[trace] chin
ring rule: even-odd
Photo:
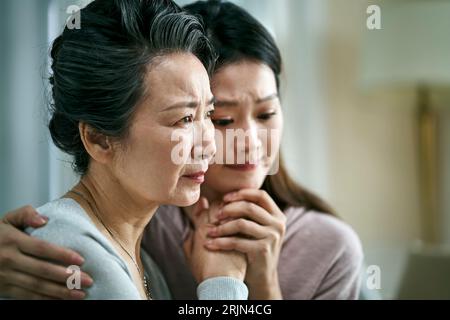
[[[266,176],[261,174],[257,174],[250,177],[242,176],[235,177],[234,181],[230,181],[230,186],[232,186],[234,190],[232,191],[243,189],[260,189],[262,186],[264,182]]]
[[[200,197],[200,188],[197,189],[199,190],[193,190],[179,191],[171,202],[171,204],[176,206],[183,207],[187,207],[193,205],[198,202],[198,201]]]
[[[248,183],[237,184],[234,190],[249,189],[260,189],[262,185],[262,181],[261,183],[257,182],[246,182]]]
[[[234,182],[229,181],[228,183],[224,184],[221,181],[220,186],[208,185],[204,187],[209,188],[215,190],[221,194],[225,194],[233,192],[244,189],[260,189],[263,183],[263,182],[252,181],[248,181],[248,178],[247,181],[232,181]]]

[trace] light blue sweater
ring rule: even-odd
[[[47,225],[38,229],[29,229],[25,231],[31,235],[58,245],[69,248],[81,254],[85,260],[82,270],[89,274],[94,280],[93,286],[87,290],[87,299],[102,300],[137,300],[141,299],[139,292],[132,279],[131,274],[126,264],[103,234],[98,230],[82,207],[74,200],[65,198],[51,202],[37,209],[40,214],[50,217]],[[248,289],[242,281],[229,277],[218,277],[208,279],[201,283],[197,289],[198,298],[202,300],[245,300],[248,296]],[[163,275],[153,260],[145,251],[141,249],[141,257],[149,283],[152,299],[172,299]]]

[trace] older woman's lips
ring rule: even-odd
[[[233,170],[242,171],[251,171],[255,170],[258,166],[257,164],[243,164],[241,165],[226,165],[226,167]]]
[[[182,176],[196,183],[201,184],[205,181],[205,172],[199,172],[191,174],[187,175]]]

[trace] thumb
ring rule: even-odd
[[[204,197],[201,197],[198,202],[194,205],[192,212],[192,218],[191,216],[192,221],[196,227],[201,224],[208,221],[208,215],[204,212],[209,209],[209,204],[208,200]]]
[[[48,218],[44,216],[39,215],[39,214],[32,206],[26,206],[10,212],[6,214],[2,221],[7,224],[20,229],[24,229],[28,227],[38,228],[44,226],[48,222]]]
[[[209,204],[208,200],[204,197],[200,197],[199,201],[194,205],[193,212],[194,218],[200,216],[201,213],[205,210],[209,209]]]

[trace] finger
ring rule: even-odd
[[[219,215],[219,219],[222,220],[232,218],[234,219],[245,218],[249,219],[261,225],[268,226],[276,224],[276,218],[255,203],[246,201],[236,201],[238,202],[233,202],[226,205],[221,209],[221,213]]]
[[[245,254],[255,251],[255,240],[244,239],[237,237],[224,237],[218,238],[208,240],[205,244],[205,247],[210,250],[216,251],[221,250],[227,251],[231,251],[235,250]]]
[[[22,229],[29,227],[37,228],[41,227],[47,223],[48,218],[40,215],[33,207],[29,206],[25,206],[6,214],[2,221],[7,224],[9,224],[17,228]]]
[[[221,220],[220,220],[218,224],[216,225],[221,225],[233,220],[233,218],[225,218]]]
[[[6,293],[10,298],[22,300],[50,300],[53,298],[43,295],[39,294],[23,288],[14,286],[9,288]]]
[[[16,260],[14,266],[11,266],[13,270],[21,272],[58,283],[62,284],[66,284],[67,279],[69,275],[66,268],[55,264],[24,255],[20,255]],[[93,282],[92,278],[88,275],[82,271],[81,276],[81,287],[87,287],[92,286]]]
[[[84,260],[79,254],[72,250],[61,247],[39,239],[23,234],[21,240],[22,241],[18,241],[19,245],[19,249],[24,253],[28,254],[41,259],[53,261],[62,265],[75,265],[80,266],[84,264]]]
[[[235,236],[239,234],[254,238],[255,239],[264,239],[269,235],[270,231],[267,227],[264,227],[252,221],[244,219],[236,219],[238,220],[233,220],[225,224],[213,228],[208,232],[208,236],[215,238],[220,237]]]
[[[208,212],[208,223],[213,224],[218,224],[220,223],[219,214],[220,214],[222,209],[225,204],[222,202],[218,202],[216,201],[211,204],[209,209]]]
[[[267,192],[263,190],[253,189],[243,189],[236,192],[228,194],[224,196],[224,202],[231,202],[244,200],[252,202],[260,206],[266,210],[270,213],[275,215],[282,213],[273,199],[269,196]]]
[[[86,293],[80,290],[71,290],[65,285],[58,284],[53,282],[42,279],[37,278],[26,274],[17,272],[13,272],[10,276],[8,280],[10,284],[15,285],[21,288],[38,294],[43,296],[50,297],[54,299],[79,300],[86,298]]]

